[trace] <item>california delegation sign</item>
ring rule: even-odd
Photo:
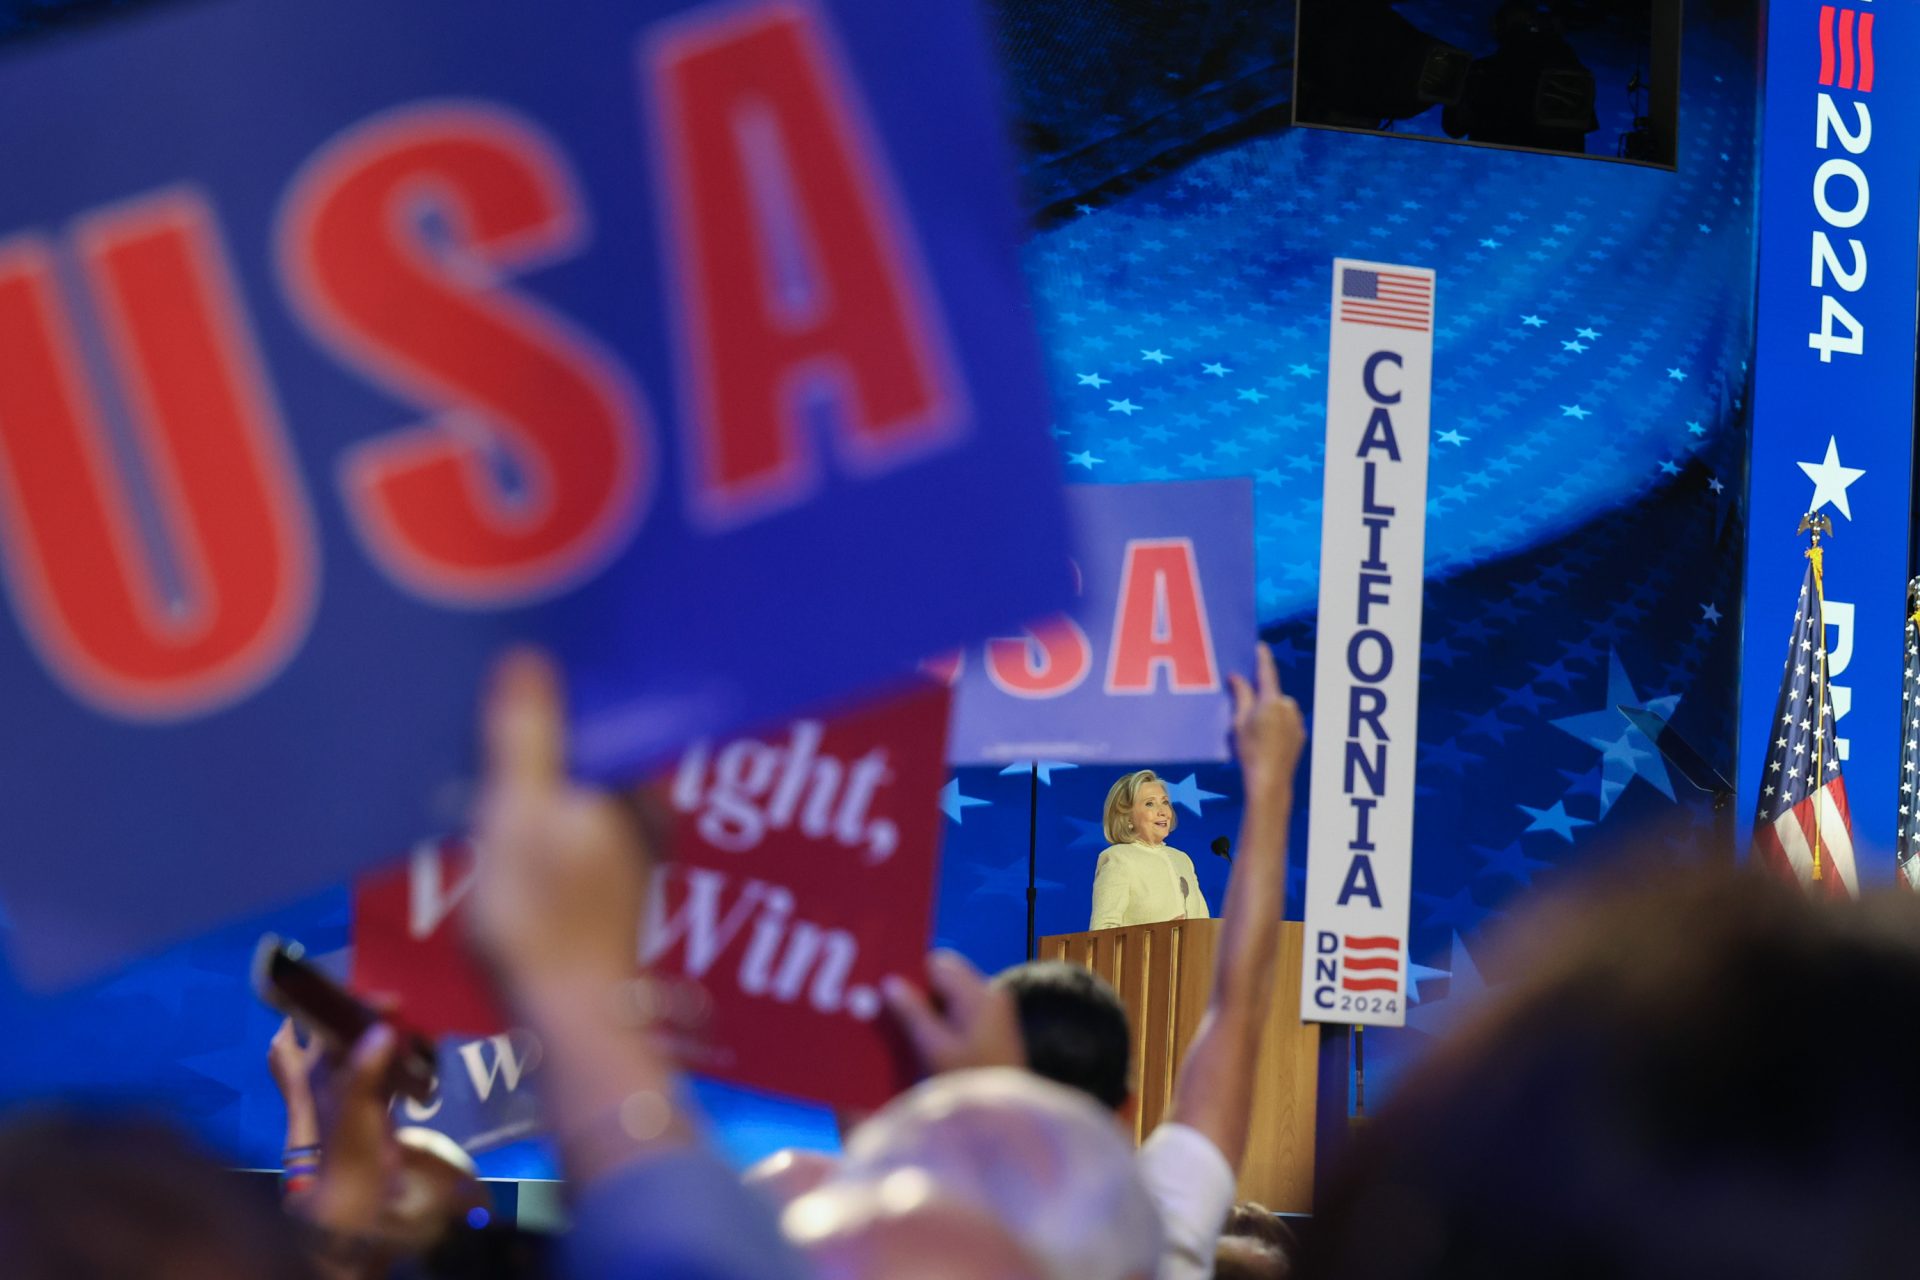
[[[1304,1020],[1399,1026],[1404,1024],[1427,485],[1435,278],[1430,270],[1335,259],[1328,379],[1326,449],[1309,819],[1309,852],[1305,925],[1310,951],[1303,975],[1301,1010]]]

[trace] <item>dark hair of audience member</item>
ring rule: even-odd
[[[1120,1110],[1130,1097],[1131,1036],[1125,1009],[1113,987],[1084,967],[1057,961],[1038,961],[1012,967],[994,978],[994,985],[1013,993],[1030,1069],[1046,1079],[1083,1091],[1110,1109]]]
[[[1214,1280],[1287,1280],[1291,1273],[1288,1255],[1266,1240],[1249,1236],[1223,1235],[1217,1245],[1213,1273]]]
[[[133,1276],[180,1280],[292,1280],[309,1274],[290,1227],[270,1193],[252,1194],[242,1181],[172,1128],[144,1118],[61,1111],[24,1116],[0,1131],[0,1269],[12,1280],[96,1280]]]
[[[1215,1262],[1215,1280],[1285,1280],[1291,1273],[1291,1265],[1298,1246],[1297,1237],[1290,1226],[1263,1205],[1252,1201],[1240,1201],[1232,1207],[1223,1226]]]
[[[1303,1238],[1298,1275],[1363,1280],[1471,1275],[1489,1280],[1525,1277],[1879,1277],[1912,1271],[1920,1243],[1920,1091],[1914,1084],[1920,1047],[1920,898],[1887,892],[1858,903],[1815,901],[1796,888],[1744,873],[1650,875],[1610,868],[1624,887],[1555,905],[1516,928],[1509,951],[1488,947],[1476,959],[1495,986],[1494,1002],[1412,1073],[1371,1127]]]
[[[1264,1205],[1254,1201],[1240,1201],[1231,1208],[1222,1230],[1222,1235],[1255,1239],[1270,1245],[1290,1258],[1298,1250],[1298,1237],[1291,1226]]]

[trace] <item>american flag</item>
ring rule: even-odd
[[[1903,740],[1901,752],[1901,784],[1897,833],[1897,882],[1911,889],[1920,890],[1920,837],[1920,578],[1915,578],[1908,588],[1908,617],[1905,628],[1906,655],[1903,682]]]
[[[1345,267],[1340,291],[1339,318],[1343,321],[1418,332],[1430,332],[1433,316],[1433,281],[1429,276]]]
[[[1809,565],[1801,590],[1783,682],[1776,709],[1754,830],[1753,856],[1757,864],[1816,893],[1835,898],[1859,896],[1848,805],[1835,740],[1833,711],[1828,690],[1820,558],[1824,551],[1816,545],[1809,553]]]

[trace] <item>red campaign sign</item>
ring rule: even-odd
[[[401,1001],[408,1023],[429,1036],[490,1036],[507,1030],[507,1021],[486,977],[467,948],[458,909],[472,885],[472,855],[465,841],[458,839],[420,844],[403,864],[362,876],[354,886],[350,985],[359,992],[393,996]]]
[[[949,694],[928,687],[831,719],[798,719],[773,730],[690,748],[663,784],[674,814],[673,857],[656,869],[640,948],[655,1023],[691,1072],[844,1108],[875,1108],[911,1080],[904,1044],[883,1014],[878,985],[885,975],[919,976],[930,936]],[[418,848],[404,866],[362,879],[355,895],[354,986],[400,997],[410,1021],[432,1035],[483,1035],[503,1030],[503,1019],[462,940],[457,908],[471,885],[471,855],[457,841]]]

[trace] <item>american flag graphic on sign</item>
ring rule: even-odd
[[[1910,583],[1908,591],[1908,616],[1905,626],[1905,656],[1903,682],[1901,777],[1897,830],[1897,882],[1910,889],[1920,890],[1920,577]]]
[[[1821,569],[1822,547],[1808,551],[1809,564],[1801,590],[1783,682],[1775,712],[1753,835],[1754,862],[1814,893],[1834,898],[1859,896],[1849,810],[1835,739],[1832,705],[1828,691]]]
[[[1362,937],[1343,935],[1342,989],[1354,992],[1397,992],[1400,988],[1400,939],[1390,936]]]
[[[1340,321],[1418,332],[1430,332],[1433,318],[1433,281],[1428,277],[1397,272],[1351,268],[1344,268],[1342,275],[1338,314]]]

